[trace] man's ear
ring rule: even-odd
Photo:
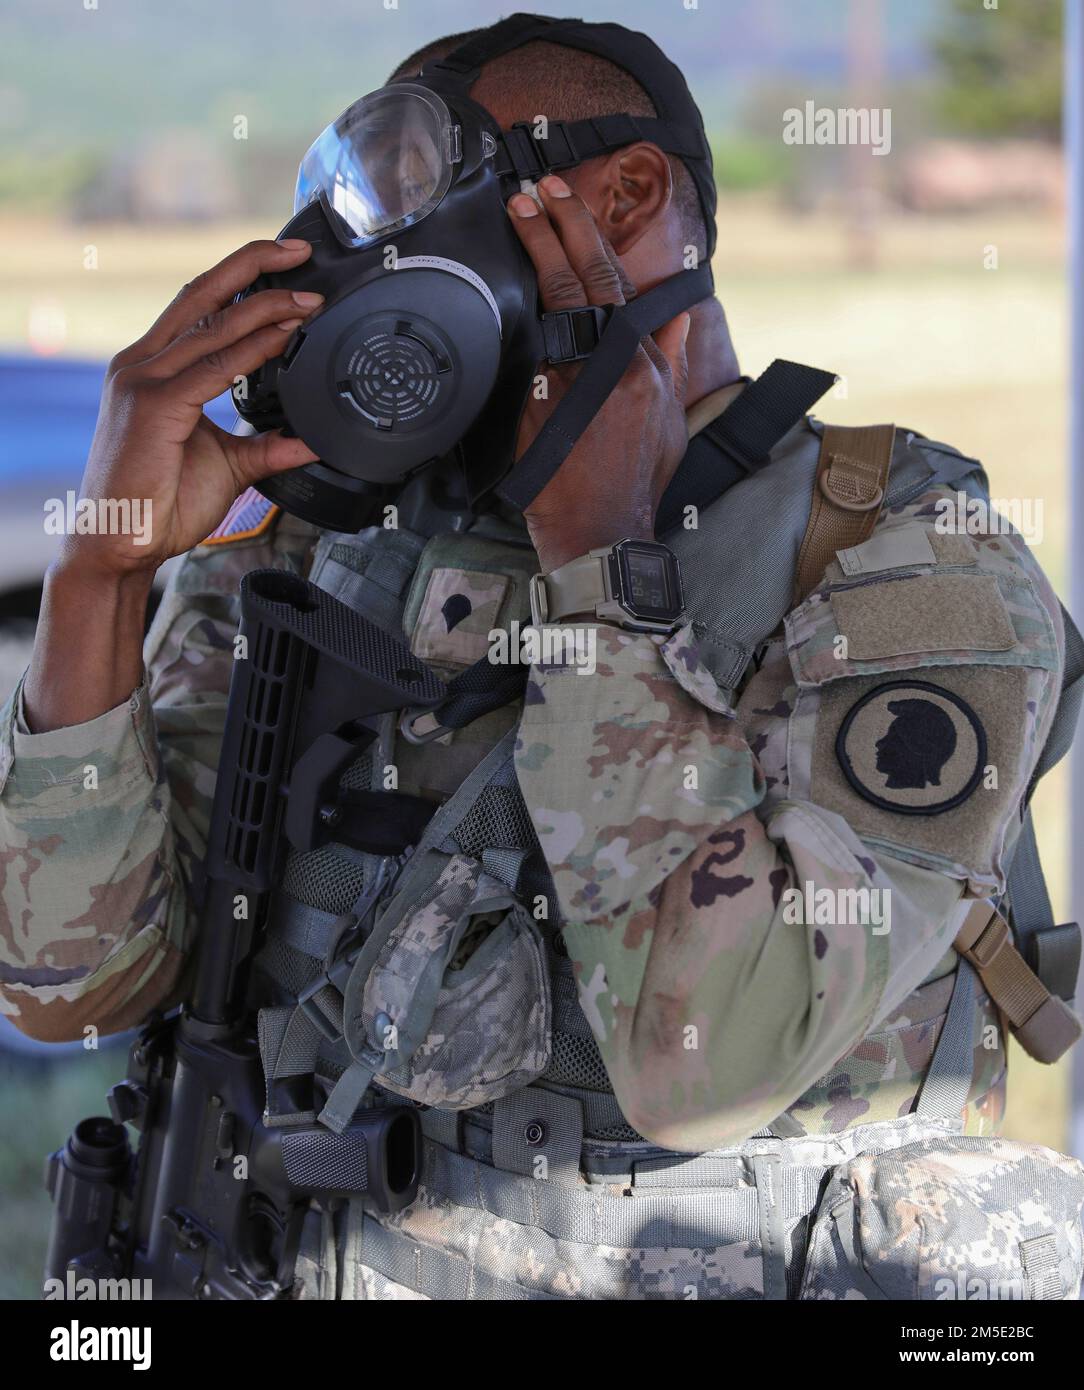
[[[658,146],[648,142],[639,142],[616,151],[588,172],[589,192],[583,189],[582,194],[591,204],[601,228],[619,256],[624,254],[665,215],[673,196],[672,173],[668,158]]]

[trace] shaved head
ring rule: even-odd
[[[644,87],[626,70],[598,55],[543,40],[533,40],[486,63],[470,92],[472,98],[487,109],[505,130],[518,121],[531,122],[541,114],[552,120],[572,121],[619,113],[649,117],[659,114]],[[704,219],[694,181],[680,158],[668,156],[673,186],[673,204],[684,240],[696,247],[698,258],[706,257],[707,241]],[[417,51],[394,71],[392,80],[417,74],[426,63],[443,57],[485,30],[476,30],[442,38]],[[564,171],[574,179],[574,171]]]

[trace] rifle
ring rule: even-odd
[[[313,1201],[361,1197],[383,1211],[398,1211],[416,1195],[421,1147],[417,1109],[401,1104],[359,1109],[342,1134],[317,1123],[284,1127],[265,1124],[263,1076],[254,1017],[244,1000],[248,971],[286,847],[309,851],[343,835],[342,821],[353,816],[352,843],[379,855],[414,841],[433,806],[396,792],[353,793],[344,809],[338,786],[343,772],[374,739],[380,713],[433,706],[445,695],[445,685],[401,642],[299,576],[267,568],[242,579],[238,658],[233,671],[205,865],[194,986],[179,1012],[150,1021],[130,1048],[127,1076],[109,1093],[110,1118],[97,1116],[79,1123],[65,1145],[46,1160],[46,1185],[54,1204],[45,1278],[148,1278],[158,1299],[288,1299],[304,1215]],[[341,983],[360,947],[360,936],[378,902],[376,894],[345,926],[331,979]],[[126,1125],[140,1136],[133,1151]]]

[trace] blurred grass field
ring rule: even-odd
[[[1046,533],[1036,552],[1063,598],[1067,592],[1066,505],[1066,406],[1067,326],[1062,230],[1058,219],[1014,213],[925,218],[895,215],[880,226],[876,270],[849,269],[847,239],[837,219],[827,215],[796,217],[763,198],[722,199],[716,280],[745,372],[755,376],[776,356],[836,370],[846,379],[816,408],[820,417],[846,425],[892,420],[984,460],[994,496],[1042,498]],[[275,235],[275,227],[239,225],[181,228],[83,227],[0,219],[0,349],[26,351],[30,324],[64,325],[62,352],[103,359],[140,335],[184,282],[251,237]],[[41,1156],[62,1141],[74,1120],[101,1109],[105,1089],[123,1068],[123,1051],[9,1069],[3,1080],[5,1122],[0,1137],[0,1297],[34,1297],[41,1265],[47,1208],[40,1186]],[[1066,1142],[1069,1062],[1046,1068],[1032,1062],[1013,1045],[1006,1135],[1062,1148]],[[1066,777],[1064,766],[1047,778],[1035,799],[1037,826],[1057,921],[1068,916]],[[996,249],[997,269],[985,266]]]

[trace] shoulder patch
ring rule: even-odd
[[[257,536],[267,531],[280,510],[278,506],[266,498],[253,487],[249,487],[237,497],[219,526],[202,541],[201,545],[210,545],[236,541]]]
[[[839,729],[835,746],[837,759],[851,787],[865,800],[886,811],[908,815],[937,815],[961,805],[978,787],[987,758],[986,729],[971,704],[959,694],[926,680],[909,679],[884,682],[871,688],[848,710]]]

